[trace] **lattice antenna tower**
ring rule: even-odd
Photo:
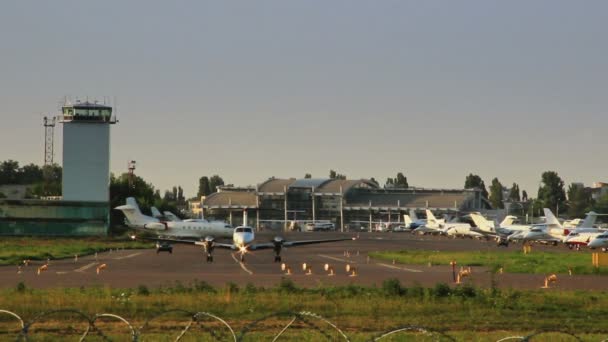
[[[45,136],[44,159],[44,165],[53,165],[54,147],[54,130],[56,118],[54,117],[49,118],[45,116],[43,120],[43,124],[45,128]]]

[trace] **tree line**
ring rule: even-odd
[[[541,180],[536,198],[530,198],[525,190],[520,190],[519,185],[514,182],[508,189],[496,177],[492,179],[488,190],[484,181],[480,176],[471,173],[465,177],[464,189],[477,188],[494,209],[503,209],[505,202],[514,202],[518,203],[534,213],[538,213],[544,208],[548,208],[557,213],[566,213],[571,217],[583,217],[585,213],[591,210],[602,213],[608,213],[608,194],[594,200],[590,191],[580,184],[572,183],[566,190],[565,183],[555,171],[544,171],[541,176]],[[171,190],[166,190],[162,196],[160,190],[154,188],[153,184],[148,183],[138,176],[134,176],[130,183],[128,173],[119,176],[111,175],[110,182],[110,200],[112,207],[123,204],[126,197],[135,197],[145,210],[154,205],[161,210],[168,210],[179,213],[178,208],[184,208],[187,202],[181,185],[173,186]],[[0,185],[13,184],[30,185],[26,194],[26,198],[37,198],[45,196],[61,196],[62,167],[56,164],[40,166],[31,163],[20,167],[18,162],[13,160],[7,160],[0,163]],[[217,174],[210,176],[203,176],[199,178],[198,189],[196,199],[217,192],[218,187],[225,185],[224,179]],[[403,172],[398,172],[395,177],[388,177],[383,186],[387,188],[409,188],[408,180]],[[347,179],[346,175],[331,169],[329,173],[329,179]],[[380,184],[373,176],[369,179],[380,187]],[[312,178],[311,173],[306,173],[304,178]],[[0,198],[7,197],[0,192]]]

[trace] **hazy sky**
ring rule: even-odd
[[[195,195],[199,176],[219,174],[228,182],[240,185],[257,184],[268,177],[302,177],[305,173],[324,178],[332,168],[353,178],[375,178],[382,181],[402,170],[412,186],[462,188],[466,174],[477,173],[489,184],[494,176],[507,185],[517,182],[535,197],[541,172],[554,169],[568,182],[607,181],[608,83],[608,1],[485,1],[213,1],[2,1],[0,13],[0,160],[14,159],[22,163],[43,163],[43,114],[55,114],[62,97],[117,98],[120,123],[112,127],[112,172],[126,172],[128,159],[139,163],[136,173],[162,190],[181,184],[187,196]],[[61,161],[61,128],[56,130],[55,160]]]

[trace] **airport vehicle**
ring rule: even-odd
[[[131,228],[142,231],[151,232],[159,236],[169,237],[192,238],[200,239],[206,236],[212,236],[216,238],[227,237],[231,237],[234,229],[231,225],[221,221],[209,221],[202,219],[191,220],[169,221],[162,220],[158,218],[149,216],[142,214],[138,205],[134,198],[130,197],[126,199],[126,204],[114,209],[122,211],[126,218],[127,225]]]
[[[172,254],[173,248],[171,244],[167,242],[161,241],[157,241],[156,246],[156,248],[157,254],[161,252],[162,251],[166,251]]]
[[[311,222],[306,224],[305,229],[307,231],[331,231],[335,230],[335,227],[333,223],[329,222],[315,222],[313,223]]]
[[[254,228],[246,226],[238,226],[234,230],[232,243],[226,243],[216,242],[214,237],[209,236],[200,241],[170,239],[163,239],[161,240],[170,243],[176,243],[189,244],[198,246],[202,246],[207,256],[206,261],[213,262],[213,250],[216,248],[222,248],[232,250],[240,253],[240,261],[245,262],[245,253],[266,249],[273,249],[275,255],[274,262],[281,262],[281,252],[284,247],[293,247],[303,245],[325,243],[352,240],[357,238],[343,238],[315,240],[288,241],[279,236],[274,237],[270,242],[264,243],[254,243]]]

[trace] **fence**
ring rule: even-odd
[[[321,338],[328,341],[351,341],[351,337],[332,322],[317,314],[310,312],[276,312],[262,317],[249,323],[237,331],[223,318],[208,312],[193,312],[177,309],[163,311],[150,318],[139,328],[123,317],[109,313],[91,315],[75,309],[63,309],[40,313],[26,323],[17,313],[6,310],[0,310],[0,318],[3,323],[13,320],[20,326],[14,332],[14,341],[35,341],[39,339],[46,340],[54,333],[63,340],[67,340],[63,330],[55,326],[37,331],[37,325],[43,325],[46,320],[54,318],[59,320],[69,318],[66,329],[79,341],[98,340],[113,341],[118,333],[120,340],[143,341],[159,339],[158,335],[150,331],[152,325],[163,317],[174,315],[179,315],[186,318],[185,324],[172,336],[167,332],[161,333],[163,340],[180,341],[196,333],[194,328],[197,324],[202,333],[208,336],[203,340],[218,341],[259,341],[261,329],[274,341],[289,337],[285,336],[290,328],[294,328],[300,334],[314,333],[319,336],[315,340]],[[421,326],[403,325],[366,337],[357,336],[357,340],[374,341],[387,341],[400,335],[407,335],[407,340],[444,341],[458,341],[447,332]],[[558,334],[560,341],[568,340],[583,341],[571,332],[560,331],[541,331],[525,336],[509,336],[500,339],[496,342],[512,341],[554,340]],[[124,326],[124,332],[117,333],[113,327],[112,333],[105,332],[102,325],[111,322]],[[78,319],[83,323],[83,330],[79,331],[73,327]],[[163,323],[167,326],[175,327],[175,322],[168,319]],[[269,322],[278,327],[275,331],[268,332]],[[6,333],[2,340],[11,339],[10,332]],[[284,319],[288,322],[277,324],[277,319]],[[607,337],[600,342],[608,342]],[[146,334],[153,334],[147,338]]]

